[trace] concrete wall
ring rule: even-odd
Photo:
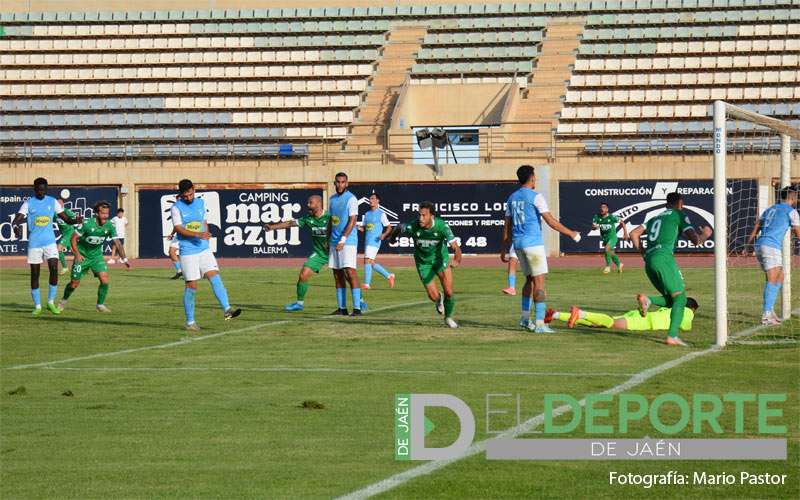
[[[410,85],[402,96],[392,120],[392,128],[400,128],[400,123],[403,123],[403,129],[409,129],[415,126],[436,126],[440,125],[457,126],[480,125],[498,125],[501,121],[504,108],[509,97],[513,95],[517,86],[510,84],[472,84],[466,85],[451,84],[447,85]]]

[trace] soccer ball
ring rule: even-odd
[[[62,189],[60,193],[60,198],[65,199],[63,200],[69,199],[70,195],[70,193],[69,189],[65,189],[67,188],[63,189]]]

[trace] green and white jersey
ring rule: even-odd
[[[409,236],[413,239],[415,248],[414,256],[416,264],[432,264],[438,261],[449,259],[448,250],[448,246],[455,238],[448,224],[438,217],[434,217],[432,226],[429,228],[422,228],[417,220],[403,225],[402,234]]]
[[[102,226],[98,223],[96,218],[91,218],[83,223],[76,231],[79,236],[77,242],[77,249],[84,258],[93,258],[102,257],[102,246],[105,241],[116,236],[116,232],[113,224],[108,220]]]
[[[312,255],[316,254],[322,257],[328,258],[328,243],[327,228],[330,218],[329,214],[325,213],[320,216],[316,217],[309,215],[299,218],[296,222],[299,227],[309,229],[312,235],[313,251]]]
[[[602,239],[606,240],[616,235],[617,228],[620,222],[620,218],[610,213],[605,216],[602,216],[598,214],[594,215],[592,222],[595,225],[599,226],[600,234]]]
[[[69,240],[71,236],[74,231],[74,226],[67,223],[60,218],[56,218],[56,222],[61,235],[60,237],[65,245],[69,246]],[[64,212],[69,218],[74,219],[75,217],[75,213],[69,209],[65,207]]]
[[[674,251],[679,235],[692,228],[691,224],[688,217],[683,211],[675,209],[667,209],[649,221],[645,224],[646,230],[647,247],[645,257],[647,258],[657,254],[664,254],[673,255]]]

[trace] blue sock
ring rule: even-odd
[[[375,271],[385,278],[389,277],[390,273],[378,263],[377,262],[373,265],[375,270]]]
[[[181,266],[180,261],[176,261],[172,263],[174,264],[173,265],[176,270],[176,271],[180,272],[181,270]]]
[[[535,302],[534,305],[535,315],[535,319],[537,322],[544,321],[546,310],[546,302]]]
[[[777,297],[782,285],[781,283],[773,283],[767,282],[764,289],[763,300],[764,301],[763,308],[764,313],[770,312],[774,310],[774,305],[776,301]]]
[[[523,319],[530,319],[530,313],[532,298],[529,296],[523,296],[521,299],[521,312]]]
[[[361,291],[360,287],[356,287],[356,288],[351,289],[351,293],[353,304],[353,308],[356,309],[360,309],[361,307]]]
[[[218,273],[209,279],[214,294],[223,310],[223,311],[227,311],[230,307],[228,296],[227,292],[225,288],[220,275]]]
[[[339,309],[345,309],[347,306],[346,292],[346,288],[338,288],[336,289],[337,301]]]
[[[516,284],[516,273],[512,273],[508,274],[508,288],[515,288]]]
[[[191,288],[186,287],[184,291],[184,295],[183,299],[186,318],[188,324],[194,323],[195,320],[194,316],[195,310],[195,300],[196,290]]]
[[[35,289],[31,289],[31,294],[35,307],[41,307],[41,301],[40,290],[41,289],[37,288]]]
[[[49,285],[48,290],[48,303],[53,303],[57,295],[58,286],[56,285]]]
[[[364,284],[369,285],[371,282],[372,277],[373,265],[368,263],[365,264],[364,279]]]

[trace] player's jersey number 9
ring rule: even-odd
[[[648,233],[648,242],[655,243],[658,239],[660,235],[661,227],[662,223],[661,219],[656,219],[650,227]]]

